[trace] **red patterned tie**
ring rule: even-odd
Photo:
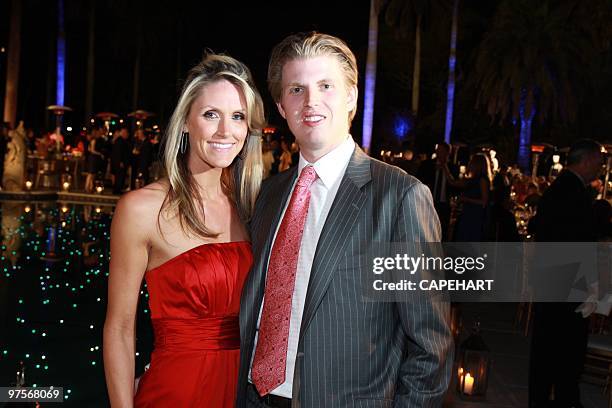
[[[317,175],[313,167],[309,165],[304,168],[300,174],[276,236],[270,257],[266,281],[264,302],[259,329],[258,340],[252,365],[251,376],[253,383],[261,396],[266,395],[285,381],[285,373],[292,300],[294,289],[299,252],[310,199],[310,188],[313,182],[317,179]]]

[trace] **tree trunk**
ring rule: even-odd
[[[84,123],[88,123],[93,113],[93,99],[94,83],[95,61],[95,4],[95,0],[90,0],[88,44],[87,69],[86,84],[86,99],[85,97]]]
[[[375,10],[374,0],[371,0],[370,9],[369,29],[368,40],[368,49],[366,67],[364,97],[363,129],[362,138],[362,146],[366,152],[370,151],[374,111],[375,91],[376,80],[377,58],[378,26],[378,16]]]
[[[139,13],[137,20],[137,28],[136,37],[137,45],[133,75],[133,91],[132,106],[133,110],[137,110],[139,108],[138,104],[139,100],[139,93],[140,71],[141,60],[142,50],[142,38],[143,34],[142,25],[142,18]]]
[[[419,104],[420,84],[421,56],[421,22],[422,16],[419,14],[417,17],[415,39],[415,51],[414,64],[413,75],[412,98],[412,113],[415,119],[418,115]]]
[[[21,24],[22,4],[21,0],[13,0],[11,7],[11,17],[9,35],[6,85],[3,117],[5,122],[9,122],[11,126],[15,126],[17,109],[17,100],[19,80],[20,51],[21,39]]]
[[[455,86],[456,58],[456,49],[458,25],[458,10],[459,0],[453,0],[453,8],[451,32],[449,60],[449,70],[447,88],[447,100],[445,124],[444,142],[450,143],[452,128],[454,106]]]
[[[526,112],[526,91],[523,90],[520,103],[519,112],[520,128],[519,143],[517,159],[519,166],[524,173],[528,173],[530,168],[530,148],[531,142],[532,124],[535,113],[535,109],[531,103],[531,112]]]
[[[58,0],[58,32],[57,39],[56,62],[56,105],[65,105],[65,72],[66,52],[66,48],[64,26],[64,0]]]

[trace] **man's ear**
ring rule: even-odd
[[[279,112],[284,119],[288,119],[286,117],[286,113],[280,102],[277,102],[276,104]]]
[[[356,110],[357,104],[358,94],[358,90],[356,86],[351,86],[348,88],[347,109],[349,111]]]

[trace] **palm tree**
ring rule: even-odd
[[[453,8],[450,39],[449,66],[449,70],[447,88],[447,98],[444,140],[446,143],[450,143],[450,139],[452,127],[454,105],[455,89],[455,82],[456,62],[457,58],[456,53],[456,49],[458,25],[458,12],[459,0],[453,0]]]
[[[423,17],[430,2],[429,0],[374,0],[377,14],[381,12],[385,7],[385,22],[396,31],[399,36],[406,37],[410,32],[412,27],[414,27],[414,35],[415,45],[412,86],[412,95],[411,112],[414,117],[418,117],[420,89],[421,55],[421,41]]]
[[[536,2],[529,0],[505,0],[499,7],[490,30],[485,35],[477,53],[474,73],[477,86],[477,106],[484,106],[491,118],[503,121],[509,118],[520,123],[518,165],[525,170],[529,168],[529,152],[533,119],[538,115],[541,121],[547,118],[564,121],[575,120],[578,84],[583,82],[575,68],[586,62],[593,44],[579,31],[571,17],[578,1],[566,1],[562,2],[547,0]]]
[[[21,31],[22,5],[20,0],[13,0],[11,6],[11,14],[7,64],[7,74],[3,117],[5,122],[9,122],[11,126],[15,125],[17,108],[17,101],[19,78],[19,67],[21,44]]]
[[[64,105],[65,85],[65,75],[66,53],[66,43],[64,27],[64,0],[58,0],[58,32],[57,36],[56,75],[56,105]]]
[[[88,13],[88,48],[86,68],[86,91],[84,117],[84,123],[88,123],[93,111],[93,98],[95,67],[95,22],[96,18],[95,13],[96,2],[94,0],[90,0]]]
[[[362,145],[366,152],[370,151],[374,108],[376,77],[377,50],[378,40],[378,15],[375,4],[377,0],[371,0],[370,7],[369,32],[368,37],[368,46],[366,66],[364,98]]]

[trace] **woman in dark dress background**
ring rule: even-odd
[[[450,185],[461,189],[462,193],[459,197],[459,202],[462,206],[461,212],[457,219],[455,228],[454,241],[459,242],[480,242],[485,240],[486,234],[490,191],[491,189],[491,173],[489,161],[487,156],[479,153],[473,156],[470,160],[467,167],[467,176],[463,179],[454,179],[447,167],[445,169]]]

